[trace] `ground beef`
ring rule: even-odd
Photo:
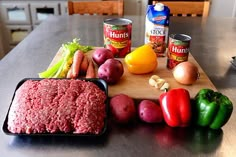
[[[93,83],[80,80],[70,80],[44,79],[39,81],[33,80],[28,80],[23,83],[17,90],[14,97],[8,116],[8,130],[13,133],[25,133],[29,134],[36,133],[52,133],[63,132],[67,133],[72,132],[74,133],[85,134],[89,133],[94,134],[100,134],[104,127],[104,120],[106,115],[105,104],[106,96],[105,92],[101,90],[98,86]]]

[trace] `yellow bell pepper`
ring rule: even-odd
[[[126,55],[125,60],[125,62],[127,66],[129,72],[135,74],[144,74],[152,72],[156,69],[158,64],[157,59],[156,53],[154,51],[150,45],[146,44],[144,45],[139,47],[130,53]]]

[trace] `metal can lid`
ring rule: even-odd
[[[132,24],[132,21],[128,19],[122,18],[112,18],[104,20],[105,25],[106,24],[115,25],[127,25]]]
[[[192,38],[188,35],[184,34],[171,34],[170,37],[177,40],[184,41],[190,41],[191,39]]]

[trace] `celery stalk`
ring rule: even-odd
[[[63,59],[64,58],[61,59],[55,64],[51,67],[49,68],[45,71],[38,74],[39,76],[39,78],[48,78],[53,77],[55,73],[56,73],[58,69],[62,64],[63,62],[62,63]]]
[[[69,63],[69,61],[72,57],[73,59],[73,54],[75,54],[67,49],[65,53],[66,53],[64,57],[63,56],[63,61],[61,66],[59,68],[55,75],[54,74],[53,78],[65,78],[68,71],[71,65],[71,63]]]
[[[65,78],[67,74],[72,63],[72,61],[74,54],[77,50],[80,50],[84,52],[85,53],[93,49],[92,48],[91,46],[84,46],[79,44],[79,39],[74,38],[72,42],[67,42],[69,43],[62,44],[63,51],[63,55],[61,59],[54,65],[50,68],[43,72],[39,73],[39,77],[42,78]]]

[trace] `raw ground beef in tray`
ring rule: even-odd
[[[10,109],[8,116],[8,130],[13,133],[24,133],[28,134],[37,133],[51,133],[64,132],[66,133],[70,132],[82,134],[90,133],[93,134],[100,134],[104,127],[104,120],[106,115],[105,106],[106,94],[98,86],[93,83],[80,80],[66,80],[48,79],[44,79],[39,81],[33,80],[28,80],[23,83],[17,90]]]

